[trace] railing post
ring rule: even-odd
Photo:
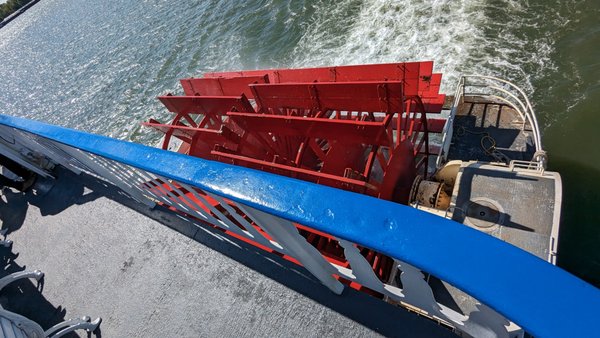
[[[353,243],[338,238],[339,243],[344,249],[344,255],[352,268],[352,272],[356,277],[357,282],[373,290],[387,295],[388,293],[385,289],[383,284],[375,274],[372,267],[370,265],[360,253]]]
[[[279,243],[283,248],[289,252],[308,270],[333,292],[339,295],[343,292],[344,286],[332,275],[337,271],[322,256],[317,249],[310,245],[298,232],[290,221],[271,215],[250,207],[238,205],[245,213],[258,222],[259,226]]]

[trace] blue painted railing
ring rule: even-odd
[[[413,265],[459,288],[524,328],[527,332],[540,337],[589,337],[597,335],[596,321],[600,312],[600,290],[570,274],[518,248],[465,226],[409,207],[370,197],[254,170],[191,157],[150,147],[15,117],[0,115],[0,125],[7,126],[178,181],[182,182],[248,206],[265,213],[303,224],[345,240],[359,244]]]

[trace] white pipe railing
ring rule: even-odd
[[[533,161],[540,163],[542,168],[546,167],[547,158],[542,146],[541,135],[536,115],[530,102],[524,91],[519,87],[513,83],[497,77],[481,75],[463,75],[460,79],[455,91],[455,96],[453,105],[448,120],[444,129],[444,135],[440,152],[437,162],[437,166],[440,167],[446,162],[452,136],[454,118],[457,112],[458,107],[464,100],[464,96],[475,96],[488,97],[492,99],[498,100],[508,105],[518,113],[522,120],[522,128],[524,128],[528,122],[532,130],[535,152]],[[475,82],[469,82],[469,80],[475,80]]]
[[[453,103],[449,117],[447,119],[442,132],[442,140],[439,154],[437,158],[436,163],[437,168],[439,168],[446,162],[452,139],[453,135],[453,129],[454,119],[458,108],[464,96],[464,77],[461,77],[457,86],[455,90]]]
[[[488,83],[484,84],[486,88],[496,89],[508,95],[516,101],[519,106],[523,108],[527,122],[529,122],[534,136],[536,151],[542,151],[541,136],[537,118],[529,99],[525,92],[515,84],[509,81],[497,77],[481,75],[464,75],[465,81],[465,87],[474,87],[477,85],[475,84],[466,83],[468,79],[473,79],[488,80]],[[516,95],[505,89],[489,84],[491,82],[499,82],[506,85],[511,89],[517,92],[520,95]]]

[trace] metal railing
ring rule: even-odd
[[[444,137],[442,141],[442,146],[436,166],[440,167],[446,160],[452,138],[453,122],[459,106],[463,101],[466,96],[473,96],[486,97],[504,103],[516,111],[521,118],[521,128],[523,131],[529,123],[532,134],[535,148],[535,152],[532,161],[540,164],[531,163],[528,167],[536,167],[543,171],[547,163],[547,156],[542,146],[541,135],[538,121],[532,106],[525,92],[519,87],[513,83],[497,77],[480,75],[465,75],[460,78],[454,94],[454,100],[450,114],[444,129]],[[519,167],[523,164],[519,163],[514,166]]]
[[[464,77],[461,77],[455,91],[454,95],[454,99],[449,117],[447,119],[442,132],[442,138],[440,150],[439,154],[436,161],[436,167],[440,168],[446,163],[448,154],[453,136],[454,119],[456,115],[458,107],[462,103],[464,91],[464,84],[465,80]]]
[[[133,198],[151,207],[157,203],[173,209],[189,218],[222,229],[231,235],[294,258],[333,292],[339,294],[345,289],[339,278],[358,283],[380,293],[388,299],[453,327],[459,332],[472,336],[486,334],[515,337],[523,336],[523,330],[506,320],[504,316],[538,337],[590,336],[595,333],[596,308],[600,301],[599,290],[556,267],[514,246],[455,222],[402,205],[366,196],[263,172],[187,156],[146,146],[23,119],[0,115],[0,153],[23,154],[30,153],[36,156],[22,157],[31,166],[40,166],[42,156],[77,173],[87,172],[119,187]],[[428,273],[449,283],[481,301],[474,312],[465,315],[438,303],[422,272]],[[296,223],[330,235],[339,241],[349,266],[344,267],[329,262],[298,233]],[[356,245],[369,248],[394,258],[402,284],[402,289],[378,278]]]

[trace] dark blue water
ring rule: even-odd
[[[138,123],[149,118],[168,116],[155,97],[170,91],[179,93],[178,79],[211,70],[249,69],[263,67],[290,67],[423,60],[435,60],[436,71],[444,73],[443,91],[451,92],[460,73],[481,73],[507,78],[523,86],[529,94],[543,129],[544,146],[549,152],[551,169],[562,173],[564,186],[563,219],[559,252],[559,265],[600,286],[600,217],[596,210],[600,204],[600,111],[600,1],[519,1],[497,0],[447,1],[392,1],[388,0],[294,1],[136,1],[115,0],[98,2],[75,0],[43,0],[0,31],[0,109],[2,113],[27,117],[137,142],[154,143],[160,136],[141,128]]]

